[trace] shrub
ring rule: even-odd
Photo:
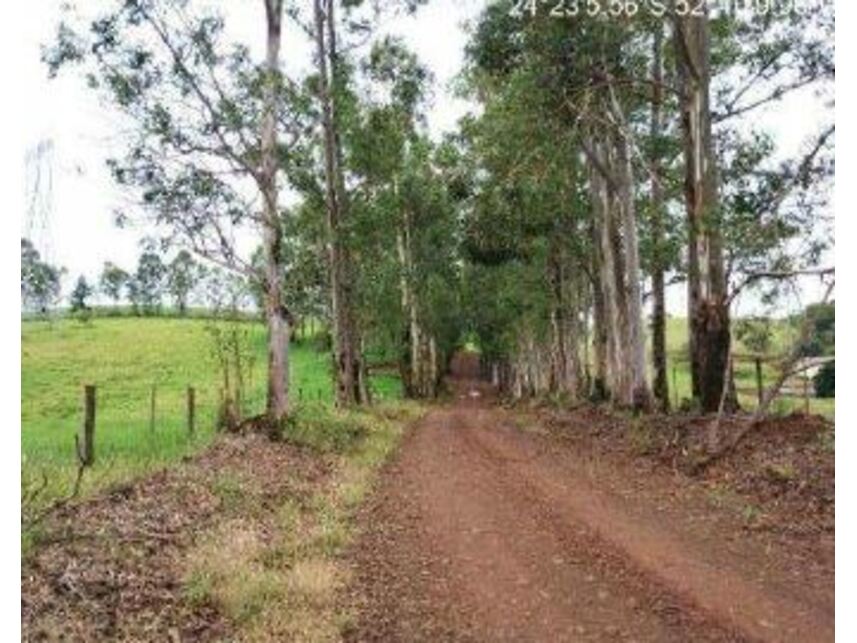
[[[308,405],[298,409],[286,421],[283,432],[283,438],[291,443],[308,447],[321,452],[335,452],[340,453],[348,451],[363,439],[368,434],[367,418],[354,411],[342,411],[322,406]]]
[[[835,398],[835,365],[833,360],[824,364],[815,376],[813,381],[816,395],[819,398]]]

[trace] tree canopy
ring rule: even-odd
[[[249,280],[269,327],[270,380],[269,413],[281,419],[287,407],[286,329],[306,318],[322,319],[330,330],[335,391],[342,406],[370,401],[367,374],[372,362],[395,361],[409,396],[435,396],[449,358],[465,343],[478,345],[485,371],[510,394],[606,399],[640,409],[670,405],[666,369],[666,287],[686,284],[693,395],[707,412],[736,403],[729,373],[734,301],[747,289],[773,298],[800,275],[832,276],[823,263],[832,242],[827,200],[833,173],[833,114],[824,115],[794,158],[784,158],[759,114],[794,91],[829,95],[834,77],[832,8],[815,12],[707,12],[700,17],[670,4],[663,12],[551,12],[542,6],[505,0],[488,3],[471,27],[457,90],[479,107],[441,137],[429,130],[426,115],[434,89],[433,75],[401,39],[374,28],[380,12],[415,11],[422,2],[371,3],[323,0],[305,4],[266,0],[266,58],[255,61],[247,44],[227,40],[224,14],[193,2],[131,0],[89,23],[63,24],[45,58],[53,74],[68,65],[80,65],[90,86],[124,114],[132,130],[122,154],[109,162],[116,182],[138,194],[140,209],[163,231],[162,245],[179,249],[169,266],[147,253],[131,278],[105,266],[101,287],[115,302],[125,281],[132,299],[143,310],[157,309],[165,285],[183,310],[198,266],[191,254]],[[292,21],[313,51],[312,68],[301,78],[288,78],[280,63],[282,20]],[[244,256],[235,240],[241,229],[256,231],[256,251]],[[281,185],[295,198],[286,206]]]

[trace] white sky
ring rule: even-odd
[[[40,60],[40,45],[51,42],[60,13],[61,0],[41,0],[20,4],[18,25],[21,50],[16,52],[18,82],[16,92],[19,100],[26,105],[19,131],[17,156],[22,164],[28,150],[43,140],[53,140],[52,173],[53,177],[52,204],[46,234],[32,233],[37,246],[51,261],[69,269],[64,283],[67,291],[80,273],[95,280],[105,260],[110,260],[129,269],[134,266],[139,252],[138,241],[147,232],[144,226],[120,230],[113,224],[113,211],[127,199],[114,188],[104,163],[119,124],[77,74],[64,73],[54,80],[47,79],[47,70]],[[478,12],[482,4],[479,0],[434,0],[414,18],[401,17],[383,26],[385,30],[401,34],[424,63],[432,69],[437,81],[436,98],[429,117],[432,131],[438,132],[453,128],[457,120],[467,110],[467,105],[445,93],[444,89],[461,66],[466,38],[460,23]],[[229,32],[261,53],[264,21],[262,0],[236,0],[226,13]],[[281,57],[288,71],[296,71],[296,62],[306,58],[306,38],[294,33],[286,33]],[[26,209],[20,213],[22,235],[27,229]],[[26,193],[25,184],[18,188]]]
[[[54,141],[52,205],[45,234],[33,233],[34,241],[50,261],[68,268],[64,289],[66,293],[80,273],[92,281],[96,280],[104,261],[110,260],[128,269],[135,265],[141,239],[147,231],[143,226],[119,229],[113,224],[113,210],[123,204],[123,196],[114,188],[104,165],[111,139],[115,139],[118,122],[75,73],[66,73],[54,80],[48,80],[46,67],[40,62],[40,45],[52,41],[62,0],[36,0],[16,4],[18,16],[15,26],[14,52],[17,100],[24,106],[13,139],[13,151],[23,166],[26,151],[45,139]],[[400,34],[436,76],[433,103],[429,113],[429,125],[434,134],[453,129],[458,119],[470,106],[452,96],[449,84],[462,65],[466,35],[462,26],[464,21],[477,15],[486,2],[482,0],[432,0],[413,17],[400,17],[383,25],[384,31]],[[784,155],[795,155],[816,132],[821,118],[819,101],[806,91],[757,115],[775,134],[778,146]],[[226,13],[230,34],[262,52],[262,0],[232,0]],[[295,33],[286,33],[282,57],[288,71],[296,71],[306,59],[306,39]],[[672,314],[685,315],[684,286],[671,287],[667,307]],[[20,211],[22,235],[26,227],[25,181],[20,181]],[[745,298],[740,305],[745,312],[756,308],[756,303]],[[808,283],[804,296],[809,302],[818,288]]]

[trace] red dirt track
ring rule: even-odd
[[[783,558],[726,534],[728,545],[718,546],[675,516],[683,507],[660,508],[650,495],[617,494],[629,472],[589,461],[583,454],[549,436],[517,426],[514,416],[495,404],[490,389],[476,380],[473,359],[459,358],[454,365],[454,402],[431,410],[408,434],[395,461],[388,466],[362,518],[363,534],[354,547],[355,580],[351,593],[360,606],[348,640],[418,641],[463,640],[486,641],[831,641],[834,637],[833,579],[820,574],[804,576],[782,563]]]

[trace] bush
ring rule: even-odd
[[[773,336],[773,327],[770,319],[762,317],[739,319],[736,323],[736,338],[743,343],[746,348],[754,352],[763,354],[767,353],[770,348]]]
[[[824,364],[815,376],[813,381],[816,395],[819,398],[835,398],[835,365],[833,360]]]
[[[833,355],[835,351],[835,303],[815,304],[807,307],[807,313],[812,319],[813,323],[812,334],[802,348],[803,356],[812,357],[826,355]]]
[[[341,411],[324,406],[308,405],[297,410],[286,419],[282,437],[287,441],[301,446],[305,446],[324,453],[331,452],[341,453],[349,451],[365,438],[369,430],[367,417],[355,411]]]

